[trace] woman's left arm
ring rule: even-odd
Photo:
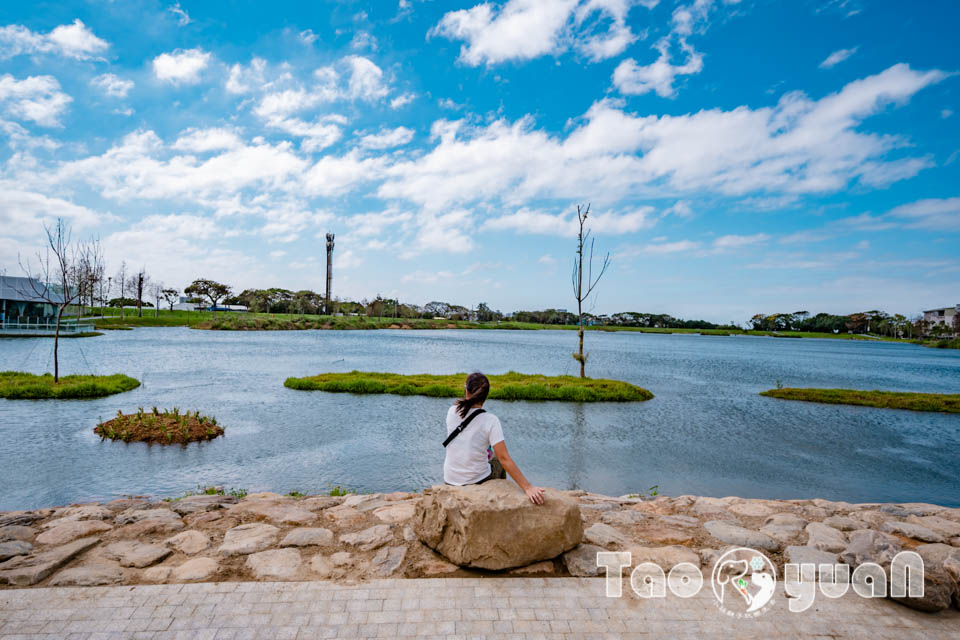
[[[494,452],[504,469],[524,491],[531,501],[536,504],[543,504],[544,500],[543,489],[541,488],[532,486],[512,459],[508,452],[504,440],[493,445]]]

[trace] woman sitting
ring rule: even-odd
[[[481,373],[472,373],[466,378],[465,397],[456,401],[446,415],[447,439],[444,443],[446,454],[444,465],[444,479],[447,484],[458,485],[480,484],[494,478],[505,478],[504,470],[521,487],[534,504],[544,504],[543,489],[530,484],[510,456],[507,450],[500,421],[496,416],[481,409],[490,391],[489,379]]]

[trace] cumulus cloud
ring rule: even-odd
[[[384,128],[374,134],[369,134],[360,138],[359,145],[364,148],[369,149],[385,149],[404,145],[408,143],[413,139],[414,133],[412,129],[402,126],[391,129]]]
[[[178,26],[185,26],[191,23],[192,21],[187,11],[182,8],[179,2],[177,2],[168,8],[169,11],[177,16],[177,20]]]
[[[953,197],[944,199],[925,199],[896,207],[887,213],[885,217],[901,221],[904,226],[910,228],[943,231],[960,231],[960,197]]]
[[[0,108],[6,114],[17,119],[30,121],[45,127],[61,127],[60,118],[73,98],[61,91],[60,83],[52,76],[30,76],[22,80],[18,80],[10,74],[5,74],[0,77]]]
[[[98,88],[107,96],[121,98],[126,97],[129,92],[134,86],[134,81],[121,78],[114,74],[110,73],[106,73],[95,77],[90,82],[91,86]]]
[[[829,69],[846,60],[852,56],[857,51],[858,47],[854,47],[849,49],[842,49],[835,51],[820,63],[819,67],[825,69]]]
[[[0,59],[7,59],[23,54],[52,53],[79,60],[95,59],[110,46],[107,42],[99,38],[80,20],[76,19],[72,24],[61,25],[46,34],[37,33],[22,25],[11,25],[0,27]]]
[[[169,53],[164,53],[153,59],[152,65],[155,76],[160,80],[169,82],[176,85],[181,84],[191,84],[199,82],[202,71],[207,68],[211,59],[211,54],[199,48],[185,50],[179,49]]]
[[[428,34],[466,42],[460,48],[459,60],[468,66],[492,65],[510,61],[524,61],[546,55],[559,55],[573,46],[593,62],[619,55],[637,38],[626,24],[627,13],[636,2],[624,0],[510,0],[499,9],[486,2],[467,9],[447,12]],[[651,8],[657,2],[640,2]]]
[[[503,215],[487,220],[482,227],[488,230],[511,230],[521,233],[530,234],[553,235],[568,237],[576,236],[579,226],[575,212],[571,209],[570,213],[549,213],[542,211],[522,208],[513,213]],[[653,225],[651,216],[652,208],[647,207],[642,209],[621,214],[613,212],[591,213],[589,220],[589,228],[598,233],[609,235],[618,235],[634,232]]]
[[[383,81],[383,72],[377,65],[367,58],[360,56],[348,56],[345,60],[351,70],[348,88],[349,96],[354,99],[369,101],[375,101],[387,95],[390,91]]]
[[[691,253],[700,248],[701,243],[696,241],[684,240],[669,242],[661,240],[661,241],[651,243],[637,247],[632,247],[620,252],[621,255],[661,255],[677,253]]]
[[[769,235],[761,233],[750,235],[726,235],[716,238],[713,243],[714,249],[720,251],[726,251],[764,243],[770,239]]]
[[[415,94],[409,93],[405,93],[393,98],[390,102],[390,107],[395,110],[396,110],[412,102],[416,98]]]
[[[64,199],[26,190],[12,181],[0,181],[0,229],[4,229],[4,233],[24,237],[34,237],[41,231],[41,224],[50,223],[61,217],[68,220],[78,229],[93,226],[107,216],[102,215],[95,211]]]
[[[243,143],[239,136],[233,131],[225,128],[212,128],[200,129],[192,128],[183,132],[171,147],[176,150],[196,152],[205,152],[228,149],[235,149],[241,147]]]

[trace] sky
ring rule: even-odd
[[[576,205],[588,203],[596,254],[612,261],[589,307],[594,312],[640,311],[739,324],[757,312],[853,312],[877,308],[904,314],[960,303],[960,50],[954,44],[960,4],[950,1],[909,4],[891,0],[601,0],[230,2],[78,0],[0,4],[0,269],[13,276],[42,247],[45,223],[64,217],[77,239],[100,238],[111,274],[124,262],[176,288],[202,276],[242,288],[325,289],[325,232],[335,233],[334,294],[346,299],[394,297],[417,305],[436,300],[503,310],[575,307],[570,280],[575,247]]]

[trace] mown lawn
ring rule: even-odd
[[[960,394],[942,394],[838,389],[792,388],[766,390],[759,395],[781,399],[834,404],[845,404],[850,405],[932,412],[960,413]]]
[[[122,374],[100,376],[90,375],[69,375],[60,377],[59,382],[55,383],[52,374],[37,375],[23,372],[11,371],[1,371],[0,376],[0,398],[15,399],[70,399],[102,397],[128,391],[140,386],[140,381]]]
[[[653,394],[647,390],[623,381],[604,379],[581,378],[573,376],[548,376],[510,372],[506,374],[489,376],[491,387],[489,398],[505,400],[565,401],[580,402],[615,402],[644,401],[653,398]],[[464,392],[464,385],[467,374],[437,375],[424,374],[408,375],[388,373],[352,371],[348,373],[328,373],[302,378],[289,378],[283,383],[288,388],[307,391],[322,391],[338,393],[417,395],[435,397],[461,397]]]

